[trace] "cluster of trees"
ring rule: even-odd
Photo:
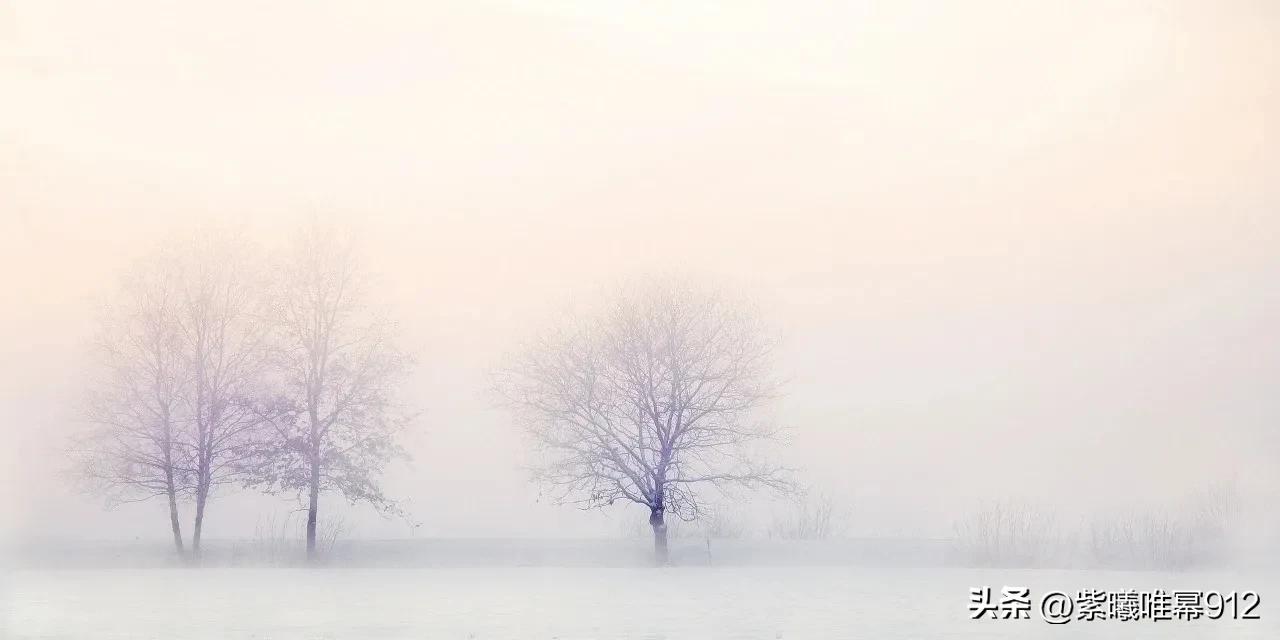
[[[389,323],[371,311],[364,279],[351,248],[332,231],[313,224],[284,251],[261,252],[237,235],[214,233],[160,249],[135,265],[104,315],[96,344],[96,373],[90,381],[87,414],[92,427],[73,447],[84,479],[115,502],[165,498],[175,549],[186,554],[181,507],[193,506],[189,555],[198,559],[211,496],[226,484],[296,495],[306,506],[307,558],[316,558],[319,495],[330,490],[390,512],[398,509],[377,482],[387,462],[404,453],[395,436],[406,423],[394,400],[409,360],[395,344]],[[667,563],[667,518],[696,519],[704,510],[701,492],[739,487],[790,488],[785,468],[760,462],[758,445],[777,431],[757,413],[777,392],[769,371],[773,340],[745,301],[680,279],[638,281],[601,298],[601,305],[534,336],[497,370],[495,391],[526,427],[541,455],[536,477],[551,487],[558,501],[592,509],[626,501],[645,507],[658,563]]]
[[[1186,498],[1172,508],[1147,507],[1108,512],[1095,516],[1088,524],[1085,545],[1091,558],[1098,564],[1139,568],[1182,568],[1210,565],[1225,560],[1240,523],[1241,503],[1234,485],[1220,482]]]
[[[135,264],[100,318],[85,409],[90,428],[76,438],[72,451],[82,480],[115,503],[163,498],[176,551],[198,560],[211,500],[222,487],[234,486],[294,495],[306,508],[306,557],[318,556],[319,496],[328,491],[392,514],[400,511],[378,482],[389,461],[406,454],[396,437],[409,420],[396,401],[411,360],[397,345],[392,323],[376,312],[353,247],[333,230],[313,223],[284,247],[264,250],[236,234],[214,231],[164,245]],[[772,370],[773,337],[746,300],[686,280],[659,278],[632,282],[596,298],[594,304],[535,334],[496,369],[495,394],[525,428],[536,449],[535,475],[560,503],[591,509],[629,502],[644,508],[658,564],[667,563],[669,520],[700,521],[707,537],[737,537],[744,526],[707,503],[740,487],[795,493],[789,470],[765,461],[766,444],[779,431],[761,412],[779,392]],[[1136,512],[1095,518],[1084,527],[1063,535],[1053,514],[1015,501],[991,503],[955,523],[953,543],[962,560],[983,565],[1034,565],[1086,557],[1097,564],[1165,567],[1196,565],[1221,548],[1237,504],[1231,488],[1224,485],[1176,512]],[[821,495],[815,503],[800,502],[765,528],[770,538],[823,539],[843,534],[848,513]],[[184,537],[183,509],[190,509],[190,544]]]
[[[954,544],[962,560],[981,566],[1035,566],[1045,562],[1053,554],[1061,550],[1062,544],[1057,527],[1056,515],[1027,502],[1005,500],[988,503],[953,524]]]
[[[409,363],[392,339],[391,325],[372,312],[352,248],[333,231],[314,224],[300,232],[288,248],[267,254],[236,234],[213,232],[167,244],[136,263],[103,313],[94,346],[94,368],[87,385],[86,416],[91,426],[72,446],[82,480],[115,503],[165,498],[174,547],[185,554],[181,506],[190,505],[193,511],[189,554],[198,560],[211,497],[222,487],[234,485],[295,494],[307,505],[307,554],[315,558],[319,495],[327,490],[389,510],[396,509],[376,483],[385,463],[402,453],[393,436],[405,422],[394,401],[394,391]]]
[[[1217,484],[1190,496],[1167,508],[1151,506],[1106,511],[1094,514],[1077,526],[1064,526],[1054,513],[1029,503],[1009,500],[988,503],[955,523],[953,542],[960,561],[980,566],[1096,566],[1150,569],[1175,569],[1208,565],[1221,560],[1229,550],[1234,527],[1240,511],[1239,500],[1233,484]]]

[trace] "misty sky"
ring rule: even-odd
[[[485,370],[569,296],[583,296],[620,277],[651,271],[692,273],[749,291],[785,337],[778,370],[792,380],[775,416],[792,430],[786,457],[813,487],[853,507],[856,532],[945,534],[951,518],[985,497],[1020,497],[1075,507],[1166,499],[1232,477],[1253,495],[1280,497],[1280,8],[1267,1],[1026,3],[820,2],[216,2],[0,0],[0,436],[0,532],[21,536],[163,537],[160,503],[107,511],[65,488],[58,451],[73,428],[94,312],[127,264],[173,233],[209,223],[240,228],[265,245],[281,245],[300,221],[316,213],[357,234],[380,297],[420,362],[404,394],[423,413],[408,444],[416,460],[391,472],[387,483],[425,525],[417,535],[614,535],[624,511],[604,516],[550,506],[526,480],[521,436],[485,394]],[[243,536],[287,501],[226,494],[210,507],[209,537]],[[356,536],[408,536],[406,527],[358,508],[347,512]]]

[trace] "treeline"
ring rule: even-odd
[[[80,481],[113,503],[165,499],[173,544],[178,553],[198,561],[211,498],[224,487],[235,486],[295,495],[306,506],[307,557],[316,558],[319,496],[326,491],[391,512],[398,506],[382,492],[378,479],[387,462],[404,454],[395,437],[406,421],[394,396],[410,360],[395,344],[392,324],[376,312],[352,246],[334,231],[313,223],[281,246],[261,247],[234,233],[214,231],[168,242],[134,264],[100,315],[83,409],[90,428],[76,437],[71,448]]]
[[[1093,566],[1135,569],[1180,569],[1217,565],[1227,560],[1242,521],[1241,502],[1234,485],[1224,483],[1211,486],[1164,507],[1148,505],[1102,510],[1076,522],[1066,522],[1053,511],[1027,502],[1009,500],[990,502],[954,523],[953,552],[957,561],[978,566],[1033,567]]]

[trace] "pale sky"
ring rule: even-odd
[[[268,246],[313,212],[357,232],[382,299],[420,363],[404,395],[424,412],[410,444],[416,461],[393,471],[387,482],[425,524],[419,535],[612,535],[621,518],[546,505],[520,469],[525,451],[518,432],[484,395],[484,370],[562,300],[638,272],[679,270],[730,283],[756,296],[785,337],[778,368],[792,380],[775,414],[793,433],[786,455],[812,486],[852,506],[859,531],[945,533],[951,518],[985,497],[1029,497],[1064,505],[1156,501],[1232,477],[1259,497],[1280,494],[1280,139],[1280,9],[1272,2],[815,2],[216,2],[0,0],[0,340],[1,530],[17,536],[156,537],[167,535],[159,503],[102,512],[98,501],[72,495],[58,474],[96,306],[128,263],[170,234],[208,223],[240,227]],[[211,506],[209,536],[244,536],[280,502],[230,494]],[[405,527],[350,510],[359,536],[405,536]]]

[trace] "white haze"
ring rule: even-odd
[[[755,297],[784,335],[780,371],[791,379],[775,415],[792,430],[785,458],[811,487],[850,507],[855,534],[938,536],[982,500],[1018,497],[1076,517],[1101,507],[1173,503],[1214,483],[1233,482],[1253,505],[1280,501],[1280,250],[1280,12],[1269,2],[868,3],[314,2],[115,3],[18,0],[0,4],[0,433],[0,530],[10,538],[164,539],[162,505],[131,505],[111,512],[66,487],[60,449],[73,429],[95,309],[130,262],[172,234],[210,225],[238,228],[265,246],[280,246],[298,223],[315,214],[357,234],[379,297],[419,361],[405,399],[422,412],[407,444],[415,460],[390,472],[387,485],[424,524],[418,531],[331,499],[358,537],[448,536],[544,537],[613,536],[642,509],[587,514],[549,504],[527,480],[523,439],[485,394],[487,368],[564,301],[640,272],[681,272],[729,283]],[[206,536],[240,538],[289,502],[234,491],[215,498]],[[1275,521],[1262,517],[1256,530],[1274,541]]]

